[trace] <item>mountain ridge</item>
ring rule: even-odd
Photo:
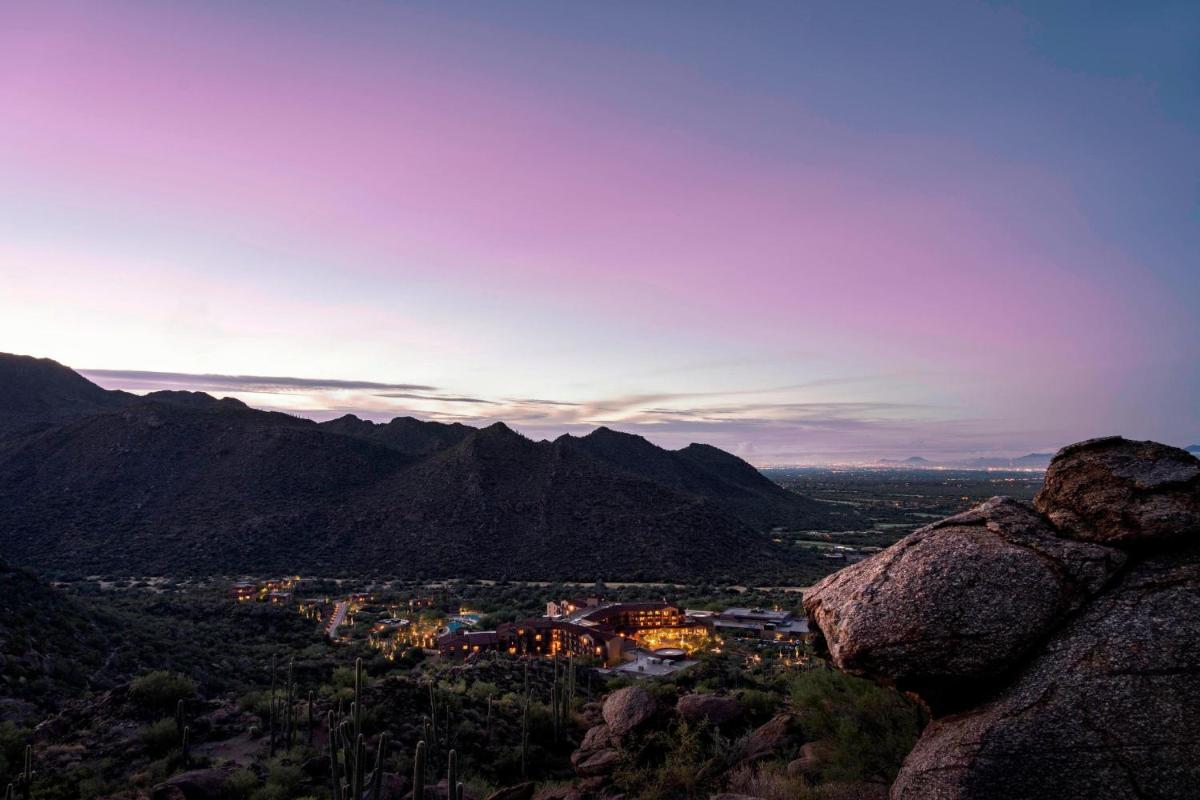
[[[634,435],[603,429],[586,436],[534,442],[500,422],[483,428],[399,418],[380,425],[349,416],[323,423],[190,392],[102,395],[51,369],[55,385],[20,389],[44,401],[0,441],[0,545],[11,560],[54,570],[156,574],[263,572],[370,572],[418,577],[534,577],[717,575],[758,554],[784,564],[790,553],[773,545],[764,532],[775,526],[851,527],[857,518],[780,488],[741,459],[702,444],[668,452]],[[0,370],[0,398],[22,380],[39,383],[42,372]],[[66,412],[52,403],[57,384],[69,387]]]

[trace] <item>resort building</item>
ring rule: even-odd
[[[258,594],[258,589],[253,583],[237,583],[232,586],[229,591],[229,597],[239,602],[255,599]]]
[[[616,666],[632,656],[639,647],[650,649],[671,648],[689,651],[707,636],[707,630],[702,624],[688,618],[677,605],[665,602],[609,603],[582,601],[562,601],[548,604],[548,616],[502,625],[492,632],[451,631],[438,638],[438,651],[445,655],[460,657],[484,650],[491,649],[515,655],[562,656],[595,658],[606,666]]]
[[[798,641],[808,639],[810,634],[807,619],[794,617],[790,612],[758,608],[732,607],[718,613],[704,616],[693,614],[691,618],[708,625],[717,635],[747,638],[757,638],[776,641]]]
[[[293,593],[289,591],[279,590],[271,590],[268,595],[269,602],[274,605],[288,605],[292,603]]]

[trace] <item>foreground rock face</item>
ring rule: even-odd
[[[966,714],[933,722],[911,754],[893,789],[893,798],[985,797],[1026,798],[1176,798],[1200,796],[1200,557],[1194,553],[1154,556],[1131,568],[1116,588],[1099,598],[1047,644],[1041,654],[996,700]]]
[[[987,679],[997,676],[1044,638],[1048,630],[1096,593],[1125,561],[1124,553],[1111,548],[1063,539],[1032,509],[1009,498],[995,498],[971,510],[921,529],[879,555],[842,570],[821,582],[805,598],[805,609],[822,631],[833,663],[844,671],[896,683],[902,689],[917,691],[935,708],[951,707]]]
[[[1076,443],[1059,452],[1047,471],[1044,486],[1035,499],[1035,505],[1066,535],[1080,540],[1124,544],[1156,544],[1176,538],[1190,538],[1192,544],[1200,544],[1200,460],[1184,450],[1152,442],[1132,442],[1116,436]]]
[[[915,689],[938,716],[925,731],[892,787],[892,800],[1006,800],[1200,797],[1200,602],[1200,461],[1182,451],[1151,443],[1106,438],[1067,447],[1056,456],[1035,504],[1042,517],[1014,501],[998,499],[915,533],[878,556],[828,577],[805,598],[808,612],[824,636],[836,666]],[[949,714],[940,681],[954,684],[958,713]]]

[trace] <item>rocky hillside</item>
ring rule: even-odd
[[[829,576],[804,599],[811,621],[819,627],[834,666],[918,693],[935,715],[892,786],[892,800],[1006,800],[1195,797],[1200,780],[1200,481],[1200,460],[1181,449],[1112,437],[1072,445],[1057,453],[1032,508],[1002,497],[918,531],[877,556]]]
[[[763,534],[773,526],[839,528],[855,524],[854,514],[787,492],[732,455],[699,444],[671,453],[637,437],[601,429],[586,437],[534,442],[499,424],[482,429],[399,418],[381,426],[349,416],[322,424],[189,392],[157,392],[142,398],[106,391],[54,363],[11,357],[0,364],[0,399],[13,396],[0,440],[0,548],[17,563],[81,573],[198,574],[271,571],[511,578],[652,578],[735,574],[759,561],[786,567],[790,556]]]

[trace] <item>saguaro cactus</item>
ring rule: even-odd
[[[526,693],[522,718],[521,741],[521,773],[523,777],[527,777],[527,764],[529,733],[529,720],[530,706],[532,695]]]
[[[373,768],[368,770],[366,738],[362,731],[362,716],[365,699],[363,695],[364,678],[361,659],[357,659],[355,670],[355,695],[350,707],[350,719],[343,719],[340,712],[329,711],[327,716],[332,800],[362,799],[366,790],[370,791],[370,800],[378,800],[382,787],[382,776],[388,741],[386,732],[380,735],[377,745]]]
[[[276,655],[272,653],[271,664],[271,683],[269,709],[269,750],[270,756],[274,756],[276,752],[276,708],[277,704],[276,677]]]
[[[307,714],[308,732],[308,745],[311,747],[313,743],[314,727],[314,693],[310,690],[308,694]]]
[[[24,752],[23,771],[19,774],[16,782],[8,784],[5,793],[5,800],[17,800],[19,791],[21,800],[29,800],[32,788],[33,772],[33,750],[32,745],[27,745]]]
[[[416,747],[416,751],[414,756],[412,800],[424,800],[425,794],[425,763],[426,743],[423,741],[419,741]]]

